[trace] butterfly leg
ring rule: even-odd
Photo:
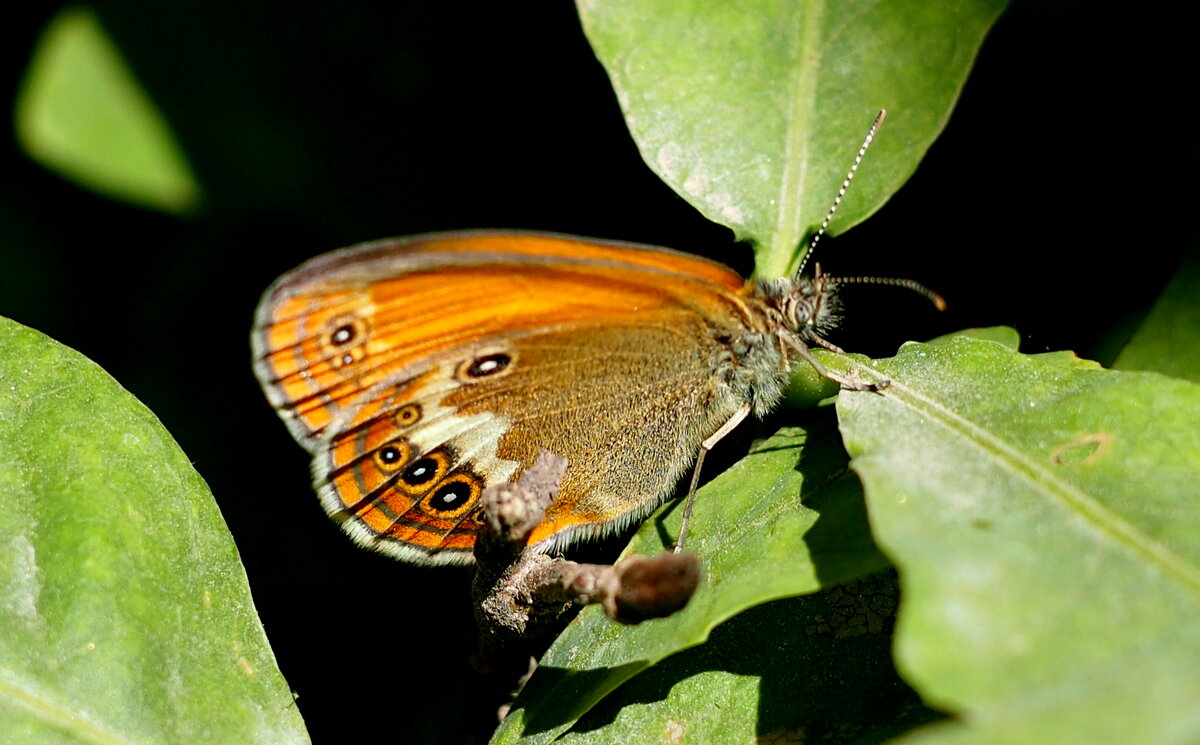
[[[831,370],[822,364],[812,353],[808,346],[798,340],[784,337],[788,344],[801,358],[815,369],[818,374],[839,384],[843,389],[855,391],[877,392],[886,388],[891,384],[891,380],[883,380],[876,383],[869,383],[853,380]],[[817,337],[813,336],[824,346],[834,351],[843,352],[841,349]]]
[[[678,554],[683,548],[688,525],[691,516],[701,468],[706,454],[722,439],[742,422],[751,411],[751,406],[747,401],[715,432],[701,443],[695,464],[687,496],[679,534],[674,551]]]

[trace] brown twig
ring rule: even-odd
[[[608,617],[620,623],[633,624],[671,614],[685,606],[699,583],[699,563],[694,555],[665,552],[657,557],[631,556],[615,565],[582,564],[528,550],[525,543],[557,493],[568,462],[545,451],[516,481],[488,488],[483,496],[487,527],[476,542],[476,571],[471,588],[480,640],[480,661],[483,671],[499,680],[515,681],[528,675],[530,657],[537,651],[539,643],[560,627],[565,613],[576,605],[600,603]]]

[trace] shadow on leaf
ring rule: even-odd
[[[612,727],[618,737],[625,731],[674,733],[695,742],[740,741],[748,737],[773,738],[786,742],[877,743],[945,716],[924,706],[915,692],[898,677],[891,659],[891,637],[898,594],[894,573],[888,571],[809,596],[776,601],[748,610],[716,628],[706,644],[677,654],[635,677],[586,713],[572,730],[581,733]]]

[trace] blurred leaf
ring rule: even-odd
[[[205,484],[155,417],[94,364],[32,330],[0,318],[0,743],[307,743],[301,719],[259,624],[234,544]]]
[[[76,7],[63,10],[49,24],[34,53],[16,103],[16,133],[21,146],[40,164],[90,189],[113,198],[177,214],[192,209],[200,199],[200,189],[166,121],[123,60],[119,52],[90,11]]]
[[[1193,250],[1185,256],[1182,264],[1141,326],[1119,355],[1113,365],[1116,369],[1153,371],[1200,383],[1200,250]]]
[[[703,559],[703,581],[687,608],[671,617],[622,628],[606,619],[596,606],[587,608],[576,618],[545,655],[493,742],[543,743],[552,741],[588,710],[630,678],[676,652],[703,643],[712,629],[741,611],[770,600],[808,593],[876,571],[887,565],[872,542],[867,526],[858,480],[846,471],[847,460],[828,409],[809,413],[811,423],[804,428],[786,428],[754,448],[752,453],[699,491],[687,546]],[[644,524],[625,553],[652,554],[672,546],[682,511],[675,502]]]
[[[869,164],[841,208],[833,232],[843,232],[872,214],[907,180],[948,119],[984,37],[1005,6],[1004,0],[911,3],[904,0],[850,0],[841,3],[789,0],[753,0],[735,3],[698,0],[577,1],[586,34],[611,78],[628,125],[648,165],[703,214],[756,244],[759,276],[785,276],[796,261],[800,243],[823,219],[876,112],[887,108],[889,117],[869,156]]]
[[[904,594],[897,629],[897,667],[929,704],[961,715],[964,723],[938,725],[914,734],[904,742],[1062,742],[1131,744],[1197,741],[1200,736],[1200,624],[1200,508],[1195,497],[1200,463],[1200,386],[1155,374],[1112,372],[1065,354],[1021,356],[993,342],[959,339],[940,345],[907,344],[895,358],[857,365],[863,374],[891,378],[894,384],[881,394],[842,393],[838,404],[842,430],[865,488],[874,534],[899,569]]]

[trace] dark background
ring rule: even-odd
[[[44,332],[95,360],[158,414],[209,483],[241,550],[260,615],[315,742],[457,742],[472,704],[468,656],[474,646],[464,570],[412,568],[358,549],[324,516],[310,490],[307,459],[266,405],[251,374],[247,336],[258,295],[277,275],[312,255],[362,240],[441,229],[504,227],[549,230],[671,246],[720,258],[748,272],[751,252],[680,199],[643,165],[569,2],[409,3],[386,9],[314,3],[130,2],[98,3],[98,15],[173,126],[206,192],[206,207],[190,220],[163,216],[89,194],[34,165],[9,140],[0,154],[0,313]],[[968,326],[1010,324],[1021,330],[1025,352],[1068,348],[1108,363],[1191,243],[1197,148],[1188,110],[1196,91],[1196,53],[1186,22],[1152,6],[1080,2],[1016,2],[990,35],[952,121],[910,183],[872,220],[824,246],[821,260],[829,273],[915,277],[946,295],[951,310],[937,315],[918,298],[876,287],[846,290],[849,319],[833,340],[854,351],[887,356],[900,344]],[[0,24],[0,67],[10,102],[40,29],[58,8],[48,4]],[[358,639],[381,632],[397,641],[386,656],[367,656]]]

